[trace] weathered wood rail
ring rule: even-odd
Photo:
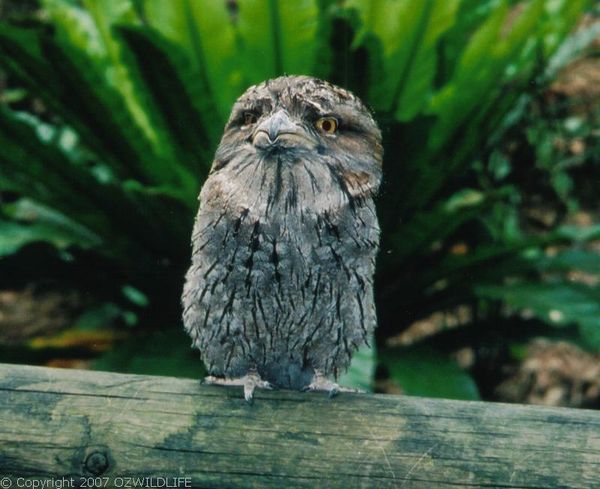
[[[436,488],[487,487],[515,488],[600,488],[600,411],[562,409],[378,395],[343,394],[331,400],[322,394],[305,394],[285,391],[257,392],[253,406],[245,403],[240,389],[205,386],[194,380],[43,368],[0,364],[0,487],[55,487],[62,480],[62,487],[132,487],[135,483],[148,487],[204,487],[211,488],[268,487],[349,488],[353,487]],[[47,483],[43,486],[23,485],[33,479]],[[149,477],[142,482],[134,477]]]

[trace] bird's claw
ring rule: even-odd
[[[256,388],[260,388],[264,389],[273,390],[274,386],[267,381],[262,380],[258,374],[249,374],[241,378],[245,380],[243,385],[244,389],[244,398],[248,403],[252,403],[254,390]]]
[[[225,378],[213,376],[206,376],[203,383],[211,385],[234,386],[242,386],[244,390],[244,398],[248,403],[252,403],[253,399],[253,395],[255,388],[259,388],[271,390],[275,387],[267,381],[262,380],[257,372],[249,372],[249,373],[239,378]]]
[[[364,392],[358,389],[349,388],[341,386],[335,382],[331,381],[321,374],[315,374],[311,383],[307,386],[302,389],[303,392],[327,392],[329,398],[335,397],[338,393],[342,392],[351,393],[359,393]]]

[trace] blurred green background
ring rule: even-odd
[[[467,399],[495,399],[600,407],[600,96],[599,92],[600,12],[595,2],[584,0],[297,0],[73,0],[0,1],[0,361],[196,377],[204,371],[181,326],[179,298],[190,254],[190,235],[200,189],[234,100],[250,85],[282,74],[312,74],[355,91],[372,109],[382,128],[385,146],[384,183],[377,204],[383,235],[376,282],[379,323],[374,348],[360,352],[342,383],[379,391]]]

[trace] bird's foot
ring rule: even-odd
[[[322,373],[316,372],[311,383],[307,386],[302,389],[303,391],[308,392],[314,392],[318,391],[323,392],[327,392],[330,398],[335,397],[338,393],[342,392],[353,393],[359,393],[364,392],[358,389],[343,387],[325,377]]]
[[[258,373],[255,371],[250,371],[245,376],[238,378],[227,378],[212,376],[206,376],[203,383],[211,385],[234,386],[242,386],[244,389],[244,397],[247,402],[251,403],[253,399],[253,395],[255,388],[259,388],[272,390],[274,387],[267,381],[262,380]]]

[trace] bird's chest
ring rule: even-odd
[[[320,212],[312,212],[306,209],[284,212],[242,204],[238,207],[214,206],[204,208],[197,221],[194,232],[194,254],[186,285],[189,322],[191,330],[212,371],[222,371],[234,376],[244,370],[252,359],[268,373],[267,377],[281,385],[295,386],[294,382],[279,377],[282,363],[297,370],[313,364],[327,372],[335,365],[345,365],[350,357],[350,351],[362,342],[374,324],[374,310],[370,285],[378,236],[372,200],[361,205],[350,203]],[[293,376],[302,384],[306,379],[296,372]],[[317,357],[331,363],[321,365]],[[308,369],[306,375],[312,375],[312,370]]]
[[[263,311],[268,318],[279,316],[289,322],[298,314],[297,323],[305,322],[307,315],[316,317],[337,302],[340,294],[347,295],[364,286],[362,277],[371,275],[378,238],[378,230],[372,200],[353,200],[335,190],[325,178],[315,181],[315,192],[297,173],[283,173],[280,189],[274,185],[275,180],[248,176],[248,186],[244,189],[217,175],[203,191],[201,208],[193,235],[194,253],[191,275],[197,283],[199,304],[212,315],[219,311],[227,317],[227,311],[244,310],[252,314]]]
[[[222,242],[221,250],[215,250],[230,271],[234,280],[239,280],[243,277],[245,286],[264,287],[274,286],[295,288],[315,273],[322,273],[333,276],[344,269],[342,261],[353,254],[346,253],[346,248],[352,247],[347,225],[339,214],[302,212],[280,214],[276,216],[269,216],[264,213],[254,213],[249,210],[242,212],[229,224],[224,224],[229,230],[227,239]]]

